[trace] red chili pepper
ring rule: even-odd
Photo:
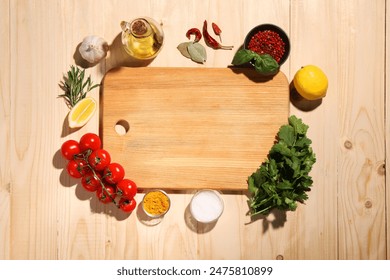
[[[222,42],[221,35],[222,31],[221,30],[217,24],[213,22],[212,25],[213,30],[216,35],[219,36],[220,41]]]
[[[201,31],[197,28],[192,28],[188,30],[186,34],[186,36],[189,40],[191,35],[195,35],[194,43],[195,42],[199,42],[202,37],[202,35]]]
[[[205,19],[203,27],[203,34],[206,44],[210,47],[216,49],[222,49],[229,50],[233,49],[233,46],[224,46],[219,43],[208,33],[207,28],[207,22]]]

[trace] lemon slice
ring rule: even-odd
[[[69,113],[68,117],[69,127],[72,128],[78,128],[83,126],[91,119],[95,112],[97,107],[97,104],[95,100],[91,97],[86,97],[80,101],[73,107]]]

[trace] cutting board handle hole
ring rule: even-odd
[[[129,123],[125,120],[119,120],[115,125],[115,130],[118,135],[122,136],[126,134],[127,134],[130,129],[130,127]]]

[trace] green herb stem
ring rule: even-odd
[[[63,79],[60,83],[60,88],[65,92],[58,97],[62,97],[66,100],[67,105],[70,109],[74,106],[81,100],[85,98],[88,92],[101,85],[97,84],[93,85],[90,75],[84,82],[85,74],[85,70],[82,70],[72,65],[70,69],[67,73],[67,76],[64,75]]]

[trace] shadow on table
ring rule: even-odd
[[[264,83],[273,79],[274,75],[265,76],[258,73],[251,64],[247,63],[248,64],[237,66],[231,66],[227,67],[235,74],[238,75],[245,75],[247,78],[255,83]]]
[[[59,180],[61,185],[65,187],[71,187],[75,185],[79,182],[79,180],[71,177],[68,173],[66,169],[68,160],[64,159],[61,153],[61,149],[57,150],[53,157],[52,161],[52,165],[57,169],[61,169],[62,170],[60,174]]]
[[[65,117],[63,123],[61,135],[62,139],[63,138],[81,129],[81,127],[79,128],[70,128],[69,125],[68,116],[69,112]]]
[[[263,233],[265,233],[269,230],[270,226],[274,229],[276,229],[284,226],[284,225],[287,220],[287,216],[285,211],[275,209],[270,212],[270,214],[266,215],[260,215],[262,214],[256,215],[251,217],[251,221],[246,224],[250,224],[259,220],[262,220],[263,228]]]
[[[287,220],[287,216],[286,211],[278,210],[279,209],[274,209],[267,215],[258,214],[256,215],[250,216],[250,222],[246,223],[246,225],[253,224],[251,223],[257,222],[262,219],[263,229],[263,233],[267,232],[271,225],[272,229],[276,229],[284,226],[284,225]],[[248,201],[250,196],[249,192],[246,192],[246,196],[248,197]],[[250,212],[248,211],[247,215],[250,215]],[[248,210],[249,208],[249,201],[248,203]]]
[[[314,110],[322,104],[322,99],[313,100],[309,100],[305,99],[298,93],[294,87],[293,82],[291,82],[289,86],[290,94],[290,101],[292,105],[298,109],[305,112],[313,111]]]
[[[121,221],[126,219],[132,214],[130,213],[124,212],[120,209],[113,203],[111,202],[107,204],[102,203],[98,198],[96,195],[96,192],[90,192],[84,189],[84,188],[79,181],[76,187],[75,191],[76,197],[80,200],[88,200],[90,203],[90,207],[92,212],[94,213],[105,214],[116,218],[116,220]]]
[[[214,222],[210,223],[202,223],[195,220],[191,214],[189,205],[188,204],[184,212],[184,219],[187,226],[190,230],[199,234],[204,234],[210,232],[216,225],[218,221],[218,220]]]

